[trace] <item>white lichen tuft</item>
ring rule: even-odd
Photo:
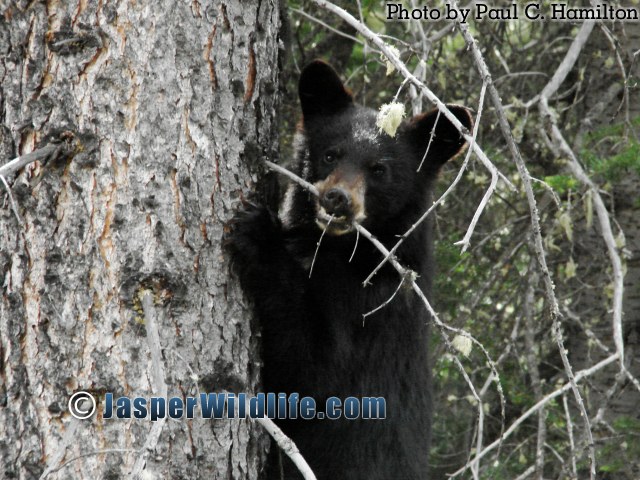
[[[380,128],[380,130],[386,132],[389,136],[394,137],[399,126],[405,114],[405,109],[403,104],[395,102],[392,103],[381,105],[376,121],[376,126]]]
[[[575,277],[576,275],[577,269],[577,265],[574,261],[572,257],[570,257],[565,267],[565,273],[566,279],[570,279]]]
[[[145,469],[146,470],[143,470],[140,476],[141,480],[156,480],[156,476],[151,472],[150,471]]]
[[[395,71],[395,67],[392,63],[389,58],[386,54],[382,53],[381,56],[381,60],[385,63],[386,67],[386,74],[387,76],[394,72]],[[398,49],[396,47],[392,46],[388,46],[388,48],[393,54],[395,56],[398,58],[400,57],[400,53]]]
[[[468,357],[471,352],[472,348],[472,340],[464,335],[456,335],[452,341],[452,346],[457,350],[463,354],[464,356]]]

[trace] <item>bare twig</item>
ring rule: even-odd
[[[434,138],[436,129],[441,113],[439,109],[436,116],[435,122],[430,135],[427,147],[419,165],[417,170],[418,172],[421,170],[425,160],[426,160],[428,154]],[[405,81],[406,83],[406,78]]]
[[[286,169],[268,160],[264,160],[264,162],[268,167],[277,172],[287,177],[304,188],[317,197],[320,194],[315,186]]]
[[[401,277],[409,280],[412,288],[424,304],[431,318],[439,329],[447,347],[451,352],[455,351],[451,343],[447,331],[455,332],[468,338],[481,349],[489,364],[497,384],[498,392],[501,400],[502,414],[504,419],[504,407],[505,403],[504,396],[495,364],[482,344],[466,331],[452,327],[442,322],[415,280],[416,273],[402,266],[386,247],[365,228],[361,224],[354,223],[353,225],[357,232],[366,238],[385,256]],[[482,402],[471,380],[457,356],[453,354],[453,360],[470,389],[478,407],[478,425],[476,451],[480,452],[482,445],[484,418],[484,414]],[[275,171],[282,173],[292,180],[318,196],[317,189],[312,185],[291,172],[269,161],[264,162]],[[474,475],[478,474],[480,458],[476,456],[472,463]]]
[[[151,355],[151,377],[153,390],[156,395],[166,398],[168,389],[165,379],[165,371],[161,348],[160,339],[157,322],[157,312],[154,305],[153,293],[149,291],[144,291],[141,296],[141,301],[144,313],[145,322],[148,344]],[[156,421],[152,426],[146,438],[144,446],[141,450],[138,458],[135,463],[131,474],[133,478],[139,478],[146,465],[146,459],[149,453],[153,451],[156,447],[167,418],[163,416]]]
[[[444,193],[440,197],[400,238],[390,251],[390,255],[394,255],[397,250],[406,239],[428,216],[437,206],[443,202],[446,198],[455,188],[460,181],[467,167],[473,148],[468,148],[464,161],[458,172],[457,176]],[[473,145],[476,139],[483,109],[486,84],[483,84],[480,95],[480,99],[478,107],[478,111],[471,141]],[[367,285],[373,277],[384,265],[388,260],[388,256],[385,257],[374,269],[362,283]],[[470,226],[468,232],[472,231]]]
[[[532,474],[535,472],[535,465],[533,465],[528,468],[520,475],[514,480],[527,480],[530,476]]]
[[[623,272],[621,259],[617,249],[611,225],[610,217],[599,190],[584,170],[573,151],[569,146],[557,125],[555,118],[548,104],[548,99],[556,90],[573,65],[577,56],[569,56],[571,49],[563,61],[564,66],[561,73],[554,77],[542,92],[539,105],[542,113],[550,123],[552,135],[563,153],[569,158],[568,168],[576,178],[592,192],[592,196],[603,239],[606,244],[613,270],[614,282],[613,311],[613,333],[615,348],[619,352],[621,365],[624,361],[624,347],[622,331]],[[577,48],[581,48],[588,37],[580,36],[580,32],[576,38],[576,42],[581,42]],[[586,21],[581,31],[585,29]],[[560,71],[560,67],[556,72]]]
[[[3,175],[0,175],[0,180],[3,184],[8,195],[14,214],[19,225],[22,227],[23,223],[18,211],[17,206],[14,199],[12,194],[11,189]]]
[[[390,297],[384,302],[380,305],[374,309],[362,315],[363,317],[363,325],[364,327],[366,317],[371,315],[375,313],[388,305],[395,297],[405,282],[404,276],[400,281],[397,287]]]
[[[582,26],[567,53],[548,84],[544,88],[540,96],[539,106],[541,114],[549,123],[552,136],[562,153],[569,159],[568,168],[577,179],[590,190],[601,229],[601,234],[606,245],[612,266],[614,287],[613,300],[613,337],[619,362],[622,370],[625,370],[624,363],[624,347],[622,331],[622,306],[624,284],[622,262],[618,252],[610,221],[610,217],[599,191],[582,167],[575,154],[566,141],[557,125],[556,119],[549,106],[548,102],[551,96],[556,93],[559,87],[573,67],[581,51],[588,39],[595,23],[587,21]],[[590,428],[587,433],[591,460],[591,478],[595,478],[595,449]],[[589,426],[589,419],[581,399],[578,403],[585,425]]]
[[[563,308],[568,316],[579,325],[591,342],[592,342],[605,353],[610,354],[611,351],[597,336],[588,326],[584,324],[578,316],[567,307]],[[640,393],[640,382],[629,370],[627,365],[633,357],[632,353],[631,355],[625,355],[625,363],[623,366],[623,372],[626,377]],[[616,382],[618,382],[618,377],[616,377]]]
[[[14,173],[32,162],[43,160],[47,158],[59,149],[62,145],[49,144],[44,147],[16,158],[5,164],[0,167],[0,176],[6,177]]]
[[[529,276],[526,294],[524,304],[525,313],[524,317],[525,321],[525,334],[526,358],[528,370],[531,377],[531,383],[536,401],[539,401],[543,396],[541,380],[537,359],[535,353],[535,347],[536,343],[534,338],[535,334],[534,323],[535,295],[535,287],[538,283],[538,275],[534,270],[533,259],[530,265],[530,270],[534,272]],[[535,471],[537,480],[543,480],[544,458],[544,446],[546,442],[546,412],[543,406],[538,413],[537,445],[536,448]]]
[[[599,22],[598,25],[605,35],[615,55],[618,66],[620,70],[623,81],[623,97],[618,108],[614,116],[618,113],[623,106],[625,107],[624,115],[627,126],[631,126],[631,122],[629,114],[630,110],[629,105],[629,85],[628,76],[626,72],[622,58],[621,58],[619,50],[615,40],[610,30],[604,24]],[[596,3],[593,0],[592,3]]]
[[[545,252],[543,247],[538,210],[531,183],[531,177],[514,140],[510,126],[503,108],[499,93],[491,81],[490,73],[481,53],[468,29],[467,25],[456,22],[458,27],[470,48],[477,67],[482,76],[489,84],[489,90],[499,121],[500,126],[525,188],[531,216],[534,249],[544,281],[547,299],[549,303],[554,335],[567,376],[577,403],[581,411],[589,446],[590,471],[591,479],[595,479],[595,471],[596,467],[595,452],[589,419],[580,393],[575,382],[571,365],[568,359],[560,327],[560,313],[552,277],[547,265]],[[568,71],[562,73],[571,62],[570,70],[593,27],[594,22],[586,21],[583,25],[576,40],[569,50],[566,58],[556,72],[549,83],[540,96],[541,99],[556,91]],[[453,0],[448,0],[454,9],[458,10],[457,2]]]
[[[265,417],[261,418],[255,418],[255,421],[261,425],[277,443],[280,448],[294,463],[305,480],[316,480],[316,477],[312,471],[308,464],[300,453],[294,442],[283,433],[271,419]]]
[[[500,442],[505,440],[515,432],[521,424],[547,404],[552,400],[572,389],[571,381],[547,395],[514,421],[511,425],[500,438],[489,445],[481,452],[477,453],[476,457],[483,458],[489,453],[499,446]],[[618,354],[615,353],[589,368],[577,372],[574,377],[575,383],[596,373],[605,367],[619,360]],[[451,477],[458,476],[468,469],[470,465],[466,464],[453,474]]]
[[[361,45],[364,45],[364,42],[357,38],[351,35],[345,33],[331,26],[319,19],[299,9],[290,7],[289,10],[294,13],[302,16],[320,25],[330,31],[340,36],[350,40]]]
[[[317,255],[322,241],[327,230],[328,229],[331,222],[334,218],[334,216],[330,215],[326,225],[325,226],[322,230],[322,232],[316,246],[316,248],[312,261],[309,272],[309,278],[311,278]]]
[[[563,407],[564,409],[570,448],[571,467],[572,475],[572,479],[577,479],[577,472],[576,457],[575,442],[573,432],[573,424],[571,416],[569,409],[566,395],[562,395]]]
[[[359,242],[360,235],[359,231],[356,231],[356,238],[353,251],[349,259],[349,264],[352,261],[355,255]]]

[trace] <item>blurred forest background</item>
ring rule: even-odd
[[[436,408],[432,453],[433,479],[458,471],[462,478],[510,479],[539,478],[589,478],[589,429],[595,449],[597,479],[640,479],[640,250],[640,99],[638,81],[640,53],[640,22],[597,22],[564,81],[547,102],[555,120],[549,122],[539,105],[544,87],[550,82],[581,28],[583,22],[535,21],[521,20],[470,22],[468,26],[500,96],[514,138],[532,179],[546,261],[554,285],[564,345],[589,421],[583,420],[554,336],[552,306],[535,253],[530,210],[522,179],[501,129],[494,102],[486,95],[476,141],[516,189],[499,180],[463,255],[459,244],[490,184],[491,173],[473,156],[455,189],[436,210],[438,275],[433,304],[446,324],[466,330],[482,344],[495,364],[504,398],[504,417],[499,392],[485,355],[475,344],[469,356],[447,349],[436,329],[432,347],[435,368]],[[406,105],[408,116],[434,107],[409,83],[400,88],[404,78],[397,70],[386,76],[385,57],[346,21],[309,1],[289,3],[290,53],[286,71],[281,130],[282,158],[290,158],[292,133],[298,109],[295,83],[302,65],[317,57],[330,61],[344,77],[359,102],[375,108],[391,101],[400,89],[398,100]],[[445,103],[459,103],[478,110],[483,81],[471,48],[451,21],[386,21],[386,3],[376,0],[335,2],[398,50],[401,61]],[[482,403],[482,460],[472,469],[479,427],[477,401],[453,360],[458,355]],[[452,183],[463,163],[461,157],[441,174],[440,195]],[[573,156],[559,145],[552,126],[554,122]],[[582,179],[571,162],[576,160],[588,177]],[[422,3],[406,1],[404,6],[422,8]],[[616,303],[616,295],[622,294],[622,306]]]

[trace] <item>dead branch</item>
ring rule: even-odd
[[[514,421],[511,425],[500,438],[489,445],[481,452],[477,453],[476,457],[482,458],[499,446],[501,441],[505,440],[513,434],[521,424],[525,421],[532,415],[536,413],[544,406],[545,406],[552,400],[572,389],[571,383],[567,382],[561,387],[543,398]],[[615,353],[589,368],[577,372],[574,377],[575,383],[579,382],[584,378],[591,376],[610,364],[619,360],[618,354]],[[453,477],[460,475],[469,468],[468,463],[450,476]]]
[[[597,216],[600,224],[602,237],[607,247],[613,269],[614,283],[613,314],[613,336],[615,346],[620,358],[620,363],[624,368],[624,346],[622,334],[622,319],[623,277],[622,262],[616,244],[611,225],[610,217],[599,191],[582,167],[573,151],[569,146],[557,125],[556,119],[548,104],[549,99],[557,90],[573,67],[596,22],[585,22],[582,27],[569,50],[551,80],[544,88],[540,96],[539,106],[541,113],[550,124],[552,136],[560,149],[570,160],[568,164],[569,169],[576,178],[591,191]]]
[[[589,446],[590,469],[591,479],[595,479],[596,464],[594,444],[589,420],[583,400],[573,376],[573,370],[568,359],[561,332],[560,325],[561,314],[559,308],[552,277],[547,265],[545,252],[543,247],[538,209],[531,182],[531,177],[513,137],[499,94],[492,82],[490,72],[476,43],[466,25],[456,21],[457,25],[471,50],[476,65],[483,79],[488,82],[490,95],[498,116],[500,127],[516,165],[526,191],[531,217],[534,249],[544,281],[547,300],[550,305],[550,314],[552,319],[554,336],[559,350],[563,365],[582,415]],[[568,58],[577,57],[584,42],[593,27],[593,22],[586,21],[578,35],[585,31],[586,38],[575,50],[572,46],[567,54]],[[566,75],[563,76],[559,67],[549,84],[555,87],[555,90],[545,87],[540,97],[542,98],[551,91],[555,92]],[[455,0],[449,0],[454,9],[459,10]],[[590,24],[590,28],[584,26]]]
[[[12,194],[11,189],[3,175],[0,175],[0,179],[8,195],[13,212],[19,225],[23,227],[23,223],[18,211],[16,203]]]
[[[566,395],[562,395],[563,407],[565,413],[565,417],[567,425],[567,431],[569,439],[570,450],[571,466],[572,478],[577,479],[576,451],[575,446],[575,442],[573,432],[574,429]]]
[[[154,393],[159,396],[167,397],[168,388],[165,379],[165,369],[161,349],[160,339],[157,322],[157,312],[154,305],[153,292],[147,291],[142,293],[141,301],[144,313],[145,322],[148,344],[151,355],[151,367],[152,385]],[[151,427],[139,456],[135,463],[131,473],[133,478],[140,478],[146,465],[146,459],[149,453],[153,451],[156,447],[166,421],[166,417],[162,416]]]
[[[299,451],[294,442],[285,435],[277,426],[273,421],[265,417],[263,418],[256,418],[255,421],[261,425],[277,443],[280,448],[294,463],[305,480],[317,480],[311,469]]]
[[[33,151],[24,155],[20,156],[1,166],[0,167],[0,176],[8,177],[30,163],[47,159],[60,149],[61,149],[61,145],[49,144],[44,147]]]
[[[332,12],[344,20],[353,27],[368,40],[377,46],[385,55],[388,59],[403,76],[404,78],[408,78],[442,113],[461,133],[465,139],[470,145],[472,140],[468,131],[460,122],[449,110],[446,106],[433,92],[410,72],[406,66],[381,38],[367,27],[343,9],[325,0],[313,0],[315,4]],[[474,143],[473,150],[483,164],[490,172],[492,176],[496,175],[500,177],[510,188],[515,189],[512,183],[501,173],[497,169],[478,145]]]
[[[390,255],[394,255],[397,250],[409,235],[420,225],[437,206],[443,202],[446,198],[455,188],[460,181],[467,167],[473,149],[469,147],[462,165],[459,170],[457,176],[444,193],[438,199],[400,238],[390,251]],[[477,115],[472,137],[472,144],[474,144],[477,136],[480,120],[483,110],[486,84],[483,85],[480,96]],[[374,275],[381,269],[388,260],[388,256],[385,257],[374,269],[363,282],[364,285],[369,284]],[[470,226],[465,238],[473,231]],[[474,218],[479,215],[480,210],[478,209]],[[467,240],[466,245],[469,245]]]
[[[479,347],[485,356],[489,364],[497,385],[497,389],[501,400],[502,416],[504,420],[505,401],[496,366],[483,345],[465,330],[452,327],[442,322],[415,280],[416,273],[402,266],[386,247],[365,228],[357,223],[352,224],[357,232],[369,240],[389,261],[403,279],[407,278],[413,290],[422,301],[434,322],[439,329],[447,347],[452,352],[456,352],[446,331],[450,331],[468,338]],[[482,445],[484,415],[483,404],[472,382],[460,361],[454,353],[453,360],[469,387],[478,407],[478,425],[476,451],[480,452]],[[312,193],[317,196],[319,192],[313,185],[289,171],[269,161],[265,160],[266,165],[276,171],[280,172]],[[477,454],[472,463],[475,476],[479,471],[479,458]]]
[[[316,480],[315,475],[293,441],[283,433],[281,429],[268,417],[254,418],[251,419],[262,426],[266,431],[276,442],[279,447],[294,463],[305,480]],[[196,374],[191,366],[177,351],[171,352],[184,363],[193,381],[193,386],[196,391],[198,388],[199,376]],[[251,395],[247,394],[247,402],[245,407],[246,411],[250,411],[249,399]]]

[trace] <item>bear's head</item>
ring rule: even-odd
[[[344,86],[335,70],[329,64],[316,60],[304,68],[299,83],[299,95],[302,107],[303,119],[296,143],[301,175],[318,189],[319,195],[310,211],[315,218],[306,220],[314,221],[329,234],[340,235],[351,232],[355,221],[375,232],[406,227],[425,209],[430,193],[430,185],[443,164],[463,150],[466,143],[454,125],[436,110],[416,116],[401,124],[395,136],[391,137],[376,126],[377,111],[354,104],[352,95]],[[474,122],[469,111],[464,107],[449,105],[449,109],[468,130]]]

